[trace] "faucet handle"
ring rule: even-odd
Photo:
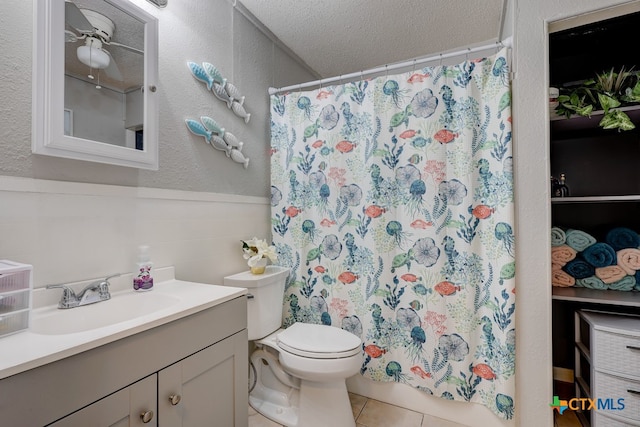
[[[46,285],[46,289],[55,289],[59,288],[64,289],[60,300],[58,304],[60,308],[70,308],[74,302],[77,302],[77,298],[75,293],[73,289],[66,285],[62,284],[54,284],[50,285]]]
[[[50,285],[46,285],[46,289],[51,289],[62,288],[63,290],[63,294],[70,293],[68,294],[75,295],[75,293],[72,288],[64,284],[52,284]]]
[[[102,280],[98,282],[98,287],[100,294],[103,299],[110,299],[109,284],[110,286],[109,279],[120,276],[122,274],[120,273],[115,273],[117,274],[113,274],[106,277]]]
[[[108,282],[109,279],[121,276],[121,273],[115,273],[117,274],[113,274],[108,276],[103,280],[106,282]]]

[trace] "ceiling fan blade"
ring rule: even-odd
[[[77,42],[79,38],[78,37],[74,32],[67,30],[65,30],[65,42],[68,42],[73,43]]]
[[[94,27],[80,10],[73,2],[69,1],[65,1],[65,20],[70,26],[74,28],[78,31],[82,33],[94,33]]]
[[[105,71],[106,75],[115,80],[119,81],[123,81],[123,77],[112,55],[107,51],[103,49],[101,49],[105,52],[110,56],[110,59],[109,64],[104,71]]]
[[[115,46],[120,47],[132,52],[140,54],[144,54],[144,51],[133,47],[116,42],[110,42],[108,43],[104,43],[106,44]]]

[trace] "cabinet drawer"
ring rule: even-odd
[[[7,313],[27,309],[29,308],[30,289],[20,291],[7,293],[0,293],[0,314],[4,314]]]
[[[24,289],[30,289],[31,282],[30,278],[31,270],[31,266],[15,263],[5,260],[0,260],[0,292],[9,292]]]
[[[593,366],[597,369],[607,370],[620,373],[626,376],[628,375],[640,377],[640,338],[599,330],[595,330],[592,354],[593,360]]]
[[[634,381],[624,378],[606,374],[595,371],[594,392],[592,397],[598,399],[598,404],[604,404],[605,400],[609,399],[610,409],[596,408],[598,412],[603,412],[604,414],[628,418],[640,422],[640,381]],[[620,410],[613,409],[619,407],[618,399],[624,399],[624,409]]]
[[[24,310],[22,311],[12,312],[8,314],[0,315],[0,337],[18,332],[24,330],[28,327],[29,323],[29,310]]]

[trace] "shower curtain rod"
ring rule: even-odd
[[[398,63],[390,64],[370,69],[325,79],[321,79],[314,81],[298,84],[280,88],[269,87],[268,91],[269,95],[273,95],[282,92],[301,89],[313,86],[317,86],[321,87],[326,84],[333,83],[338,81],[347,80],[368,75],[389,71],[430,62],[473,53],[501,47],[511,47],[512,38],[510,37],[502,41],[499,41],[489,44],[446,53],[423,58],[406,61]]]

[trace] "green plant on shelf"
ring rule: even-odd
[[[632,69],[628,70],[623,67],[617,72],[613,69],[596,75],[594,79],[587,80],[578,86],[570,88],[562,88],[558,97],[559,104],[556,108],[556,113],[567,118],[576,115],[590,117],[595,110],[603,110],[603,116],[598,125],[604,129],[617,129],[621,131],[633,130],[635,126],[627,114],[618,108],[628,105],[640,103],[640,72],[636,72]]]

